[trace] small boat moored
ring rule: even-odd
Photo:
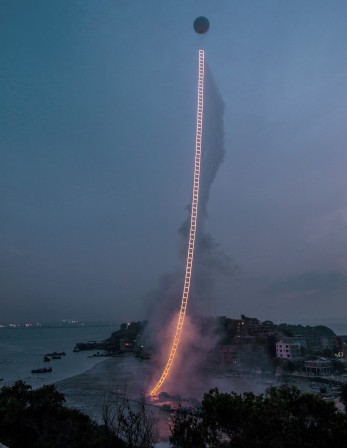
[[[47,353],[43,356],[48,357],[60,356],[61,357],[66,355],[66,353],[64,352],[57,352],[55,351],[51,353]]]
[[[43,368],[33,369],[32,368],[31,373],[48,373],[52,372],[52,368],[50,367],[48,368]]]

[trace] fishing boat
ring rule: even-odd
[[[35,374],[42,373],[48,373],[52,372],[52,368],[50,367],[48,368],[43,368],[33,369],[32,368],[31,373],[37,373]]]

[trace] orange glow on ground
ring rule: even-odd
[[[192,197],[192,205],[189,236],[184,285],[179,316],[174,337],[167,362],[160,378],[155,387],[151,390],[149,395],[155,396],[162,385],[165,381],[169,373],[175,358],[179,344],[184,323],[189,296],[193,262],[197,223],[198,203],[199,194],[200,176],[201,153],[202,137],[203,104],[204,96],[204,50],[199,50],[198,90],[197,120],[196,131],[195,151],[194,172],[193,192]]]

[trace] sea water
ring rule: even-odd
[[[45,327],[23,328],[0,328],[0,380],[0,386],[11,384],[18,379],[23,380],[34,387],[39,387],[45,384],[49,384],[78,374],[90,368],[104,358],[90,357],[95,351],[86,351],[75,353],[73,350],[77,342],[100,341],[109,337],[113,331],[118,330],[119,325],[96,327],[89,326],[73,327]],[[44,354],[55,352],[67,353],[59,359],[48,362],[43,362]],[[45,367],[52,367],[52,373],[32,374],[31,370]]]

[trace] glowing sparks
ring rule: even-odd
[[[159,381],[150,393],[151,396],[155,395],[166,379],[173,364],[180,341],[182,331],[189,297],[190,286],[192,271],[196,233],[200,178],[201,153],[202,137],[203,104],[204,96],[204,50],[199,50],[198,90],[197,120],[196,131],[195,151],[194,172],[193,192],[192,197],[192,205],[189,236],[184,285],[179,316],[173,341],[168,359]]]

